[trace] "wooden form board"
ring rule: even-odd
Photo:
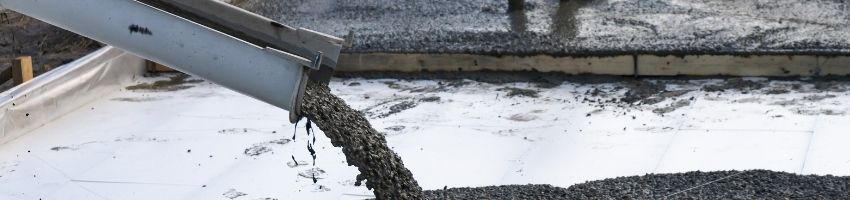
[[[482,70],[505,71],[525,71],[558,72],[568,74],[626,75],[647,76],[708,75],[747,76],[809,76],[832,75],[850,75],[850,56],[773,55],[753,56],[707,55],[681,56],[630,55],[595,57],[556,57],[544,55],[530,56],[497,56],[466,54],[409,54],[365,53],[363,54],[342,54],[336,71],[343,72],[381,71],[396,72],[451,71],[475,71]]]
[[[717,75],[740,76],[811,76],[834,75],[850,75],[850,56],[769,55],[761,56],[700,55],[688,56],[662,56],[648,55],[592,57],[554,57],[545,55],[531,56],[496,56],[465,54],[408,54],[367,53],[363,54],[342,54],[336,72],[363,72],[372,71],[395,72],[438,72],[491,70],[492,71],[525,71],[556,72],[568,74],[663,76],[691,75],[696,76]],[[149,72],[175,72],[171,68],[149,61]]]
[[[23,56],[15,59],[12,64],[11,70],[12,78],[14,85],[18,85],[29,81],[33,79],[33,74],[32,57],[28,56]]]

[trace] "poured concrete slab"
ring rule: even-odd
[[[721,2],[706,0],[663,0],[653,1],[589,0],[566,1],[528,0],[524,10],[508,11],[508,1],[407,1],[403,3],[385,0],[375,1],[270,1],[248,0],[239,4],[244,8],[286,23],[310,28],[345,38],[349,44],[341,54],[339,71],[392,71],[397,72],[494,70],[560,72],[571,74],[629,75],[646,76],[711,75],[752,76],[806,76],[850,74],[850,28],[850,6],[845,3],[827,0],[809,1],[802,0]]]
[[[850,7],[845,2],[828,0],[728,1],[696,0],[661,0],[645,1],[599,0],[556,1],[544,0],[527,0],[522,11],[508,11],[508,1],[479,1],[421,0],[399,2],[391,0],[366,0],[344,1],[331,0],[311,1],[277,1],[247,0],[240,4],[247,9],[288,24],[305,27],[346,38],[350,45],[344,52],[351,53],[398,53],[514,55],[593,56],[645,54],[652,55],[846,55],[850,54]]]

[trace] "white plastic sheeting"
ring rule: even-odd
[[[112,47],[105,47],[80,59],[57,68],[37,77],[31,81],[20,85],[0,94],[0,144],[5,143],[27,133],[27,132],[79,107],[96,99],[102,94],[113,91],[144,72],[144,60],[136,56]]]

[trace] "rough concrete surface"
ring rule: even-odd
[[[319,84],[310,84],[305,92],[303,110],[306,116],[313,122],[330,138],[333,146],[342,148],[348,164],[357,167],[360,172],[356,179],[357,186],[365,179],[367,188],[372,189],[377,199],[422,199],[422,190],[411,173],[403,164],[401,158],[388,147],[385,137],[373,128],[365,117],[355,110],[351,108],[341,99],[331,94],[329,87]]]
[[[475,188],[455,188],[429,191],[425,192],[427,199],[845,199],[850,198],[850,178],[846,177],[808,175],[804,176],[789,173],[760,170],[744,171],[692,172],[673,174],[654,174],[643,176],[622,177],[596,181],[575,185],[565,189],[546,185],[525,185],[495,186]]]
[[[534,55],[539,54],[580,56],[587,55],[653,54],[664,55],[705,54],[850,54],[850,4],[842,0],[713,1],[709,0],[657,0],[637,1],[615,0],[576,0],[568,1],[540,0],[527,0],[524,11],[508,12],[508,1],[477,0],[465,1],[441,0],[413,0],[409,1],[375,0],[247,0],[239,4],[244,8],[294,26],[304,27],[346,38],[351,44],[344,52],[443,53],[462,53],[504,55]]]

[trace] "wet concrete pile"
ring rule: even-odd
[[[850,177],[803,175],[762,170],[745,171],[692,172],[673,174],[657,174],[642,176],[623,177],[589,182],[572,186],[568,188],[560,188],[547,185],[523,185],[495,186],[475,188],[456,188],[441,190],[425,191],[426,199],[846,199],[850,198]]]
[[[422,190],[410,172],[404,165],[400,157],[393,152],[387,145],[385,137],[373,128],[365,117],[355,110],[351,108],[341,99],[331,94],[329,87],[319,84],[310,84],[305,93],[302,109],[307,118],[313,122],[330,139],[333,146],[342,148],[348,164],[357,167],[360,173],[356,178],[355,185],[359,185],[366,179],[366,187],[373,190],[377,199],[422,199]]]
[[[689,54],[725,54],[740,55],[769,54],[850,54],[850,24],[850,4],[833,0],[722,1],[706,0],[674,1],[670,0],[622,1],[592,0],[552,1],[540,0],[526,0],[522,10],[510,11],[507,0],[493,1],[415,0],[406,1],[382,0],[245,0],[241,5],[249,10],[290,25],[304,27],[346,38],[352,45],[344,51],[355,53],[462,53],[493,55],[617,55],[650,54],[674,55]]]

